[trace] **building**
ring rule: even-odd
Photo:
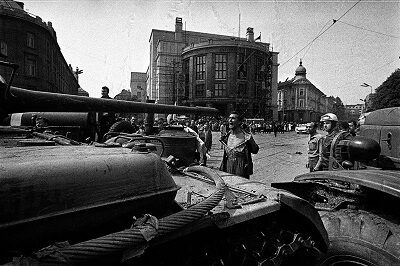
[[[357,104],[353,105],[345,105],[345,110],[346,116],[348,120],[353,120],[357,121],[361,114],[363,113],[364,109],[364,105],[362,104]]]
[[[309,81],[306,77],[306,68],[302,65],[302,61],[300,59],[300,63],[295,72],[295,78],[278,83],[278,95],[277,100],[279,121],[284,121],[300,123],[319,120],[321,115],[328,112],[333,109],[334,97],[326,97],[326,95]]]
[[[26,12],[22,2],[6,0],[0,0],[0,60],[13,63],[19,65],[13,82],[13,86],[32,90],[70,94],[77,95],[79,86],[78,82],[74,75],[72,68],[68,66],[58,45],[56,33],[51,22],[45,22],[39,17]],[[0,66],[0,74],[7,79],[10,77],[11,71],[10,67]]]
[[[197,106],[206,106],[219,108],[221,116],[233,110],[237,110],[247,117],[259,117],[270,119],[277,117],[276,106],[277,78],[277,52],[272,52],[268,43],[256,42],[252,28],[247,28],[247,37],[243,38],[182,30],[182,18],[176,18],[175,31],[152,30],[150,38],[150,64],[148,69],[147,92],[150,99],[154,100],[158,103]]]
[[[146,87],[147,74],[146,73],[138,72],[131,72],[130,88],[131,90],[132,99],[136,101],[145,102],[147,98]]]

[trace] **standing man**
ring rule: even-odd
[[[349,132],[351,135],[351,136],[355,137],[357,133],[357,122],[353,120],[352,120],[348,122],[349,128]]]
[[[102,94],[101,98],[111,99],[111,97],[109,95],[109,88],[107,86],[103,86],[101,92],[101,96]]]
[[[99,125],[98,136],[98,141],[104,141],[103,137],[108,131],[111,126],[115,121],[115,113],[109,112],[105,112],[103,113],[98,113],[98,121]],[[112,99],[109,95],[109,89],[107,86],[103,86],[101,90],[101,98],[106,99]]]
[[[314,167],[313,171],[328,170],[333,170],[341,167],[339,159],[334,153],[336,145],[340,140],[346,139],[350,139],[350,134],[347,132],[339,130],[338,120],[337,116],[331,112],[321,116],[321,122],[323,122],[323,129],[328,133],[321,142],[320,149],[320,156],[316,166]]]
[[[227,129],[226,124],[224,120],[221,120],[221,124],[219,129],[220,133],[220,139],[222,139],[226,136],[227,132]],[[223,149],[223,145],[221,142],[221,149]]]
[[[310,169],[310,172],[313,172],[315,167],[316,166],[319,159],[319,155],[320,151],[319,149],[322,136],[322,135],[317,133],[318,123],[314,122],[310,122],[312,123],[307,123],[306,128],[306,130],[310,137],[308,143],[308,162],[306,166],[306,167]]]
[[[253,164],[252,160],[251,153],[255,154],[258,153],[259,147],[255,142],[251,133],[247,132],[241,128],[242,118],[237,111],[233,111],[229,116],[228,121],[229,131],[225,137],[220,140],[224,147],[224,153],[220,168],[220,170],[226,172],[240,176],[249,179],[251,174],[253,174]]]

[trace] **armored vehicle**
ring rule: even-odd
[[[272,188],[264,184],[201,166],[193,166],[177,168],[172,154],[164,154],[164,142],[156,136],[121,134],[112,137],[124,139],[121,143],[116,139],[103,143],[84,143],[50,131],[38,132],[29,127],[4,126],[0,127],[0,262],[12,265],[113,265],[117,264],[154,265],[312,265],[328,246],[327,235],[319,215],[310,204],[286,191]],[[6,118],[12,113],[35,112],[136,112],[188,114],[192,113],[213,114],[216,110],[211,108],[172,106],[129,102],[32,91],[14,87],[0,77],[0,115]],[[15,70],[17,66],[2,62]]]
[[[271,184],[275,187],[287,189],[295,194],[308,200],[319,210],[330,240],[330,246],[326,255],[320,261],[320,265],[400,265],[400,211],[399,207],[400,201],[400,107],[377,110],[372,112],[366,116],[365,121],[360,127],[359,135],[350,140],[345,140],[332,144],[329,171],[315,172],[298,176],[293,183]]]

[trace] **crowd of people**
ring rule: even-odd
[[[281,123],[273,121],[268,122],[260,120],[254,121],[244,121],[243,117],[237,112],[233,110],[228,118],[220,117],[202,117],[196,120],[187,118],[183,119],[172,119],[172,116],[168,116],[167,119],[161,118],[154,122],[154,126],[158,132],[162,131],[166,126],[173,125],[182,125],[186,131],[196,136],[197,142],[197,150],[200,155],[199,162],[202,165],[206,165],[212,145],[212,131],[219,132],[220,142],[219,148],[224,150],[220,170],[247,178],[253,173],[253,166],[251,154],[255,154],[260,150],[253,137],[254,134],[268,134],[273,132],[275,136],[279,133],[294,131],[296,127],[296,123],[292,122],[283,122]],[[310,169],[310,172],[330,169],[340,167],[340,163],[335,157],[333,148],[339,141],[353,138],[357,133],[357,123],[354,121],[344,122],[340,122],[335,114],[331,113],[327,113],[321,117],[321,121],[308,123],[306,127],[307,132],[310,136],[308,142],[308,160],[306,167]],[[134,116],[131,119],[115,117],[112,113],[114,121],[124,120],[129,121],[133,130],[132,133],[145,134],[145,126],[144,121],[138,121]],[[103,118],[100,122],[107,125],[102,125],[103,129],[110,125],[110,115],[106,116],[103,113]],[[109,98],[108,93],[109,91],[107,87],[102,87],[102,98]],[[324,136],[316,131],[321,127],[327,134]],[[105,134],[102,130],[100,133]]]

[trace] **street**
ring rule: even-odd
[[[273,182],[279,182],[292,181],[294,177],[300,174],[306,173],[309,171],[305,167],[307,160],[307,148],[308,134],[297,134],[293,131],[291,132],[286,132],[283,134],[278,133],[276,138],[273,133],[269,134],[255,134],[254,138],[260,149],[258,154],[253,155],[254,173],[250,178],[251,180],[260,181],[269,184]],[[210,152],[211,157],[207,162],[208,166],[218,168],[222,159],[223,153],[219,142],[220,132],[213,132],[213,139],[212,148]]]

